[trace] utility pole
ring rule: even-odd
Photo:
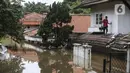
[[[130,43],[128,43],[129,49],[128,47],[127,54],[127,66],[126,73],[130,73]]]

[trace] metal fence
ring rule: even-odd
[[[103,73],[126,73],[126,66],[127,62],[126,58],[127,54],[126,52],[114,51],[115,52],[110,52],[107,57],[107,59],[104,59],[103,64]]]
[[[125,51],[117,51],[105,48],[104,47],[104,51],[100,52],[96,50],[97,51],[92,52],[92,68],[98,73],[126,73],[126,69],[127,59],[127,52]],[[91,49],[94,50],[96,49]]]

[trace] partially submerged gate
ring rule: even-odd
[[[107,55],[106,59],[104,59],[103,64],[103,73],[130,73],[129,68],[130,70],[129,65],[130,67],[129,63],[130,55],[129,56],[130,52],[128,51],[130,51],[129,47],[130,49],[130,35],[118,35],[114,38],[116,39],[113,39],[110,43],[105,46],[110,49],[105,50],[108,52]]]
[[[116,51],[112,50],[114,51],[109,52],[106,59],[104,59],[103,63],[104,61],[103,65],[104,63],[103,69],[103,73],[126,73],[127,57],[126,59],[127,55],[127,52],[125,51]]]
[[[83,42],[81,43],[89,43],[87,44],[92,45],[92,62],[92,66],[94,70],[100,73],[130,73],[130,35],[125,35],[120,34],[112,36],[110,35],[105,36],[101,35],[86,35],[88,36],[82,39],[79,40]],[[97,54],[93,53],[95,51],[99,52]],[[97,47],[97,46],[101,46],[102,47]],[[80,38],[83,37],[82,35]],[[128,50],[129,48],[129,52]],[[101,53],[101,57],[100,55]],[[102,48],[103,47],[105,48]]]

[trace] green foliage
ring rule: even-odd
[[[67,5],[62,3],[55,3],[55,1],[52,5],[51,7],[50,5],[50,11],[47,16],[47,18],[51,19],[52,23],[56,23],[58,25],[62,26],[62,23],[69,23],[71,21],[71,17],[69,13],[69,9]]]
[[[74,26],[66,25],[61,28],[59,28],[59,30],[57,34],[58,36],[57,42],[60,41],[59,44],[61,41],[61,45],[63,42],[68,42],[69,36],[70,33],[71,35],[73,28],[74,30]]]
[[[64,0],[64,3],[68,4],[69,8],[71,9],[70,12],[70,13],[75,14],[89,14],[91,10],[90,8],[86,9],[82,8],[73,9],[76,7],[81,4],[82,0]]]
[[[23,17],[22,16],[22,10],[21,12],[22,6],[21,6],[16,3],[17,4],[13,3],[9,2],[11,1],[6,1],[6,2],[3,0],[1,0],[0,3],[0,37],[4,37],[5,35],[9,35],[15,38],[16,39],[22,40],[23,39],[23,35],[22,32],[23,34],[22,26],[19,22],[19,18]]]
[[[55,46],[57,46],[61,45],[69,38],[69,34],[71,34],[74,27],[72,26],[67,25],[67,22],[68,24],[71,20],[71,17],[69,13],[69,9],[67,5],[63,3],[55,3],[55,1],[52,5],[51,7],[50,5],[50,12],[48,13],[44,22],[40,27],[39,30],[39,35],[43,37],[44,41],[46,41],[51,34],[55,34],[51,36],[54,36],[55,38]]]
[[[40,13],[45,13],[49,11],[49,6],[46,5],[46,3],[37,2],[39,3],[31,2],[27,2],[29,3],[25,3],[24,12],[26,13],[27,12],[31,12],[29,13],[33,12]]]
[[[21,65],[21,59],[15,59],[17,58],[10,60],[0,60],[0,64],[1,68],[0,69],[0,73],[22,73],[23,69],[23,67]]]
[[[24,0],[5,0],[6,3],[8,3],[20,5],[22,4],[23,1],[24,3]]]
[[[52,31],[52,23],[50,21],[52,20],[47,19],[46,18],[44,22],[40,27],[38,33],[38,34],[44,38],[42,40],[45,42],[46,42],[48,37],[49,37],[49,35]]]
[[[12,39],[5,37],[1,39],[0,38],[0,43],[1,43],[6,46],[7,45],[14,46],[16,44],[12,42]]]

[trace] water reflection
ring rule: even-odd
[[[78,67],[77,69],[73,64],[72,53],[73,55],[72,51],[68,50],[70,51],[64,50],[45,50],[43,51],[45,52],[41,53],[34,51],[14,51],[8,50],[8,54],[9,52],[10,54],[15,56],[15,58],[14,56],[12,60],[11,56],[8,60],[1,60],[0,63],[0,73],[84,73],[82,69]],[[15,72],[16,71],[18,72]]]
[[[40,69],[38,65],[38,62],[27,61],[23,59],[22,60],[22,61],[24,65],[23,64],[24,69],[22,73],[40,73]]]
[[[22,73],[23,67],[22,66],[21,59],[19,58],[14,58],[12,59],[0,60],[0,73]]]
[[[52,50],[50,51],[46,51],[42,53],[41,53],[37,56],[39,56],[39,66],[41,69],[41,73],[46,73],[44,72],[49,73],[73,73],[72,65],[71,65],[67,62],[72,61],[72,57],[71,59],[72,54],[67,51],[57,50]]]

